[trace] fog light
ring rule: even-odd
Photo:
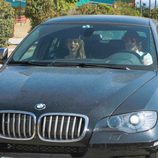
[[[110,118],[108,122],[108,126],[112,128],[116,128],[120,126],[121,122],[121,119],[118,117],[114,117]]]

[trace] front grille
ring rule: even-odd
[[[38,134],[41,140],[45,141],[56,142],[73,142],[81,140],[85,135],[87,129],[88,123],[88,117],[84,115],[75,114],[63,113],[48,113],[50,114],[45,114],[40,117],[38,123]]]
[[[31,113],[20,111],[0,111],[0,136],[1,138],[17,140],[29,140],[33,138],[35,134],[36,119],[34,115]]]

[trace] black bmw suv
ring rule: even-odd
[[[36,27],[19,45],[7,60],[7,49],[0,49],[0,60],[3,65],[0,70],[0,156],[27,157],[42,157],[68,158],[72,157],[95,158],[158,158],[158,78],[157,74],[158,66],[157,60],[158,46],[158,23],[154,20],[145,18],[125,16],[95,15],[88,16],[69,16],[54,18],[47,21]]]

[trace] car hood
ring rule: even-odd
[[[0,74],[0,110],[19,110],[32,112],[38,115],[45,112],[60,112],[75,113],[84,114],[90,116],[101,117],[110,115],[123,102],[132,94],[155,76],[155,72],[150,71],[132,70],[122,70],[99,68],[86,68],[68,67],[64,68],[60,67],[35,67],[27,66],[29,67],[19,66],[10,66],[3,69]],[[42,111],[37,111],[34,106],[39,103],[44,103],[47,107]]]

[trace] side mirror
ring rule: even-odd
[[[0,62],[1,64],[5,62],[8,56],[8,48],[0,48]]]

